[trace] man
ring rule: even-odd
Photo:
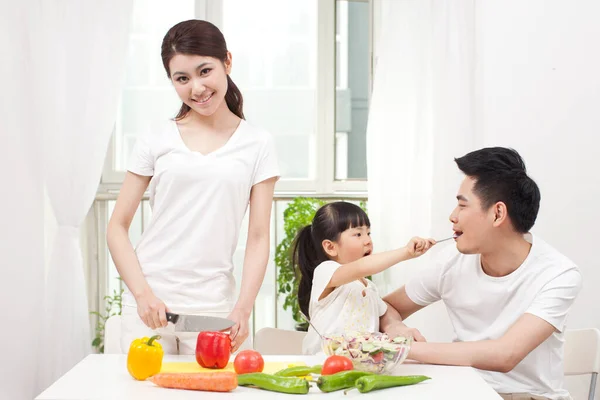
[[[383,298],[391,306],[381,321],[381,329],[390,334],[411,331],[416,339],[408,357],[423,363],[471,366],[478,369],[484,379],[505,399],[571,399],[570,395],[563,387],[563,348],[566,317],[581,287],[581,275],[575,264],[536,236],[529,234],[538,214],[540,193],[536,183],[527,175],[525,165],[519,154],[511,149],[496,147],[474,151],[454,161],[465,175],[457,196],[458,204],[450,216],[455,234],[456,249],[435,266],[420,272],[404,286]],[[444,300],[457,339],[452,343],[427,343],[417,329],[407,328],[401,321],[417,311],[439,300]]]

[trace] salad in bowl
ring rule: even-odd
[[[340,355],[348,357],[352,362],[356,370],[380,374],[388,372],[400,363],[404,362],[407,356],[414,338],[401,336],[390,338],[386,333],[358,333],[348,333],[338,336],[331,335],[323,336],[322,343],[322,348],[326,355]]]

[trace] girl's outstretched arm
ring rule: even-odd
[[[384,252],[376,254],[369,255],[347,264],[341,265],[334,273],[326,288],[334,288],[353,281],[362,278],[381,272],[400,262],[415,258],[424,254],[436,243],[434,239],[426,239],[415,237],[410,240],[406,246],[399,249]]]

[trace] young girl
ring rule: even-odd
[[[175,118],[157,126],[137,141],[107,232],[108,245],[116,266],[127,287],[123,300],[121,347],[125,352],[134,338],[153,335],[156,330],[161,330],[163,347],[167,353],[194,354],[197,333],[180,333],[168,335],[165,311],[226,317],[235,322],[230,333],[234,352],[243,344],[247,346],[249,317],[264,277],[268,259],[270,219],[274,187],[279,174],[273,139],[270,134],[244,120],[242,95],[230,77],[232,58],[220,29],[207,21],[189,20],[174,25],[163,38],[161,54],[166,73],[182,102],[181,108]],[[129,239],[128,229],[144,192],[149,189],[152,219],[135,250]],[[237,244],[242,221],[250,204],[248,236],[240,292],[236,300],[236,286],[233,273],[233,254]]]
[[[301,229],[297,236],[293,249],[293,263],[301,274],[298,293],[298,298],[300,309],[322,335],[342,334],[346,332],[379,332],[379,318],[387,312],[387,305],[379,296],[376,286],[365,277],[382,271],[400,262],[420,256],[436,243],[433,239],[412,238],[406,246],[399,249],[372,255],[373,246],[370,236],[370,222],[365,212],[359,207],[351,203],[343,202],[334,202],[322,206],[316,213],[312,224]],[[311,326],[303,342],[303,354],[314,354],[321,351],[320,337]]]

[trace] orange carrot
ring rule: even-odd
[[[224,371],[223,372],[203,373],[160,373],[155,375],[150,379],[157,385],[164,388],[169,388],[206,391],[223,392],[228,392],[238,387],[237,376],[234,372]]]

